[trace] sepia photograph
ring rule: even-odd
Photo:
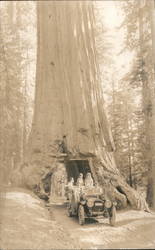
[[[36,250],[137,249],[155,249],[155,0],[30,0],[7,1],[0,1],[0,250]]]

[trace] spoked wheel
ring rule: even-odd
[[[84,211],[84,207],[81,205],[80,204],[78,211],[79,224],[82,225],[86,224],[85,223],[85,218]]]
[[[116,222],[116,208],[114,205],[111,209],[111,210],[109,214],[109,221],[111,226],[115,226]]]
[[[67,213],[68,217],[72,217],[73,216],[71,208],[71,207],[68,203],[67,208]]]

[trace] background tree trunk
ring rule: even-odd
[[[150,139],[151,157],[151,162],[149,172],[148,192],[147,198],[149,205],[155,208],[155,178],[154,180],[155,172],[155,152],[154,148],[155,142],[155,89],[154,85],[155,81],[155,1],[154,0],[150,1],[151,23],[152,44],[152,52],[153,70],[154,68],[149,88],[150,92],[150,105],[149,109],[150,119]]]

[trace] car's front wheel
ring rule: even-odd
[[[111,226],[115,226],[116,222],[116,207],[113,205],[109,214],[109,221]]]
[[[84,211],[84,207],[81,205],[80,204],[78,211],[79,224],[82,225],[86,224],[85,223],[85,218]]]

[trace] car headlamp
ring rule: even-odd
[[[113,203],[114,206],[117,206],[117,202],[115,200]]]
[[[81,200],[80,203],[83,205],[85,205],[86,201],[85,200]]]
[[[105,206],[106,208],[110,208],[112,206],[112,202],[110,200],[106,200],[105,202]]]
[[[105,195],[103,194],[99,197],[103,200],[105,200]]]
[[[94,201],[90,200],[87,201],[87,206],[91,208],[92,207],[94,206]]]

